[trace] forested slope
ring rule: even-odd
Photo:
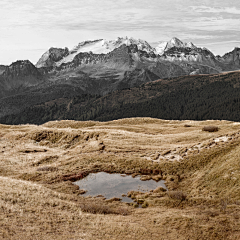
[[[105,121],[130,117],[151,117],[165,119],[190,119],[195,120],[220,119],[240,121],[240,72],[233,72],[233,73],[214,75],[202,75],[188,76],[159,80],[142,85],[134,88],[119,90],[102,97],[93,95],[82,95],[66,98],[60,98],[24,109],[20,114],[10,115],[0,119],[0,123],[13,124],[19,124],[28,123],[41,124],[47,121],[54,120],[68,119],[79,120],[94,120]]]

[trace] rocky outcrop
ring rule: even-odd
[[[42,74],[38,70],[30,61],[26,60],[22,61],[17,61],[11,64],[10,66],[6,66],[5,69],[0,76],[0,85],[1,89],[0,94],[0,98],[7,95],[16,93],[16,92],[25,90],[23,89],[25,88],[37,85],[42,82],[44,78]]]
[[[195,48],[185,47],[173,47],[164,52],[164,53],[160,58],[163,60],[177,63],[178,62],[185,62],[191,64],[191,63],[204,65],[206,66],[213,67],[221,71],[221,66],[218,60],[217,60],[212,52],[205,48],[201,48],[193,47]]]
[[[8,79],[11,78],[16,78],[32,76],[33,77],[41,77],[41,73],[38,70],[30,61],[26,60],[21,60],[13,63],[9,66],[5,67],[5,71],[1,74],[6,78]]]
[[[94,54],[91,52],[79,52],[81,53],[77,54],[71,62],[62,63],[61,65],[56,66],[53,68],[55,71],[59,71],[65,69],[74,69],[80,66],[85,65],[92,64],[96,64],[104,60],[105,56],[104,54]]]
[[[7,66],[3,65],[0,65],[0,75],[4,72]]]
[[[61,48],[53,48],[53,47],[48,50],[48,51],[44,53],[37,63],[36,66],[38,68],[46,67],[50,67],[55,66],[55,63],[61,60],[69,54],[69,52],[68,48],[63,49]]]
[[[138,49],[136,45],[132,45],[128,46],[124,44],[118,48],[107,54],[105,58],[105,63],[106,61],[107,66],[114,68],[122,68],[129,69],[133,67],[135,63],[132,56],[132,53],[134,53],[138,51]]]
[[[220,58],[218,59],[221,61],[231,65],[235,70],[240,68],[240,48],[236,47],[234,50],[228,53],[227,53]]]
[[[165,42],[161,42],[155,49],[155,53],[159,55],[163,55],[164,53],[170,49],[175,47],[176,48],[184,48],[193,49],[198,48],[192,43],[193,42],[185,43],[178,39],[178,38],[175,37],[170,40],[171,41]]]

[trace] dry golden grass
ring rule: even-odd
[[[240,124],[227,121],[171,121],[146,118],[131,118],[102,123],[96,122],[57,121],[47,123],[41,126],[29,125],[10,126],[0,125],[0,239],[240,239],[240,222],[239,218],[240,210]],[[142,178],[165,179],[169,191],[165,192],[160,189],[146,193],[136,192],[128,193],[135,201],[142,204],[144,208],[140,209],[134,208],[134,204],[129,205],[119,202],[106,201],[101,198],[89,197],[85,198],[80,195],[81,191],[69,181],[63,179],[99,171],[115,172],[133,174],[149,174]],[[215,126],[220,129],[216,132],[206,132],[201,129],[206,126]]]

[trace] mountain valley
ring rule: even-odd
[[[13,63],[9,66],[0,65],[0,239],[25,239],[136,239],[141,240],[150,239],[197,240],[201,239],[230,240],[240,239],[240,163],[239,159],[240,151],[240,72],[239,47],[223,56],[216,56],[207,49],[198,47],[191,43],[184,43],[177,38],[161,43],[155,49],[145,41],[131,38],[120,38],[110,41],[103,40],[85,41],[70,50],[66,48],[51,48],[43,54],[36,65],[27,60],[21,60]],[[162,181],[167,188],[151,187],[143,191],[138,185],[138,191],[121,192],[121,196],[131,198],[131,202],[127,203],[117,196],[107,200],[106,191],[98,195],[82,196],[88,190],[76,185],[76,181],[85,179],[97,173],[106,173],[132,179],[137,178],[143,181]]]

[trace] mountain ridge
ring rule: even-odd
[[[195,46],[192,42],[185,43],[175,37],[167,42],[163,42],[154,48],[148,42],[144,40],[125,37],[126,38],[120,38],[120,37],[115,40],[109,40],[109,41],[102,39],[93,40],[89,40],[81,42],[75,47],[67,53],[65,52],[65,56],[60,55],[65,49],[59,49],[59,54],[57,54],[62,56],[60,60],[53,61],[50,57],[46,60],[46,56],[50,50],[49,50],[42,56],[36,65],[36,67],[43,66],[44,64],[38,64],[44,62],[44,57],[46,62],[50,62],[50,64],[45,64],[49,67],[58,67],[65,66],[66,64],[74,62],[75,57],[84,52],[91,54],[101,55],[102,54],[106,55],[110,53],[124,45],[131,48],[135,49],[131,54],[136,62],[142,62],[146,59],[153,64],[162,61],[166,61],[179,64],[184,63],[197,64],[207,66],[214,69],[218,72],[240,69],[240,65],[238,51],[236,55],[239,60],[230,62],[229,55],[226,54],[222,56],[215,56],[211,51],[204,47],[199,47]],[[205,73],[198,69],[194,69],[193,73]],[[189,70],[185,68],[186,75],[190,74]],[[209,71],[206,72],[208,75]],[[231,55],[231,51],[229,54]]]
[[[102,39],[92,40],[82,42],[72,49],[64,48],[57,48],[53,47],[43,54],[35,66],[29,60],[23,60],[17,61],[8,66],[0,65],[0,117],[4,117],[10,114],[17,114],[26,108],[64,96],[74,97],[86,94],[91,95],[103,96],[122,89],[138,87],[146,83],[161,79],[193,75],[212,74],[218,74],[222,72],[240,70],[240,64],[239,57],[240,49],[236,48],[232,51],[222,56],[216,56],[208,49],[195,46],[193,43],[185,43],[175,37],[162,45],[163,51],[161,55],[144,40],[125,37],[114,40],[107,41]]]
[[[160,49],[159,45],[155,48],[150,45],[147,41],[140,39],[135,39],[131,37],[129,38],[127,37],[123,38],[119,37],[115,40],[109,40],[109,41],[105,39],[89,40],[81,42],[71,50],[69,51],[69,55],[64,58],[59,60],[60,61],[56,61],[57,66],[59,66],[64,63],[71,62],[78,53],[83,52],[91,52],[97,54],[106,54],[114,50],[124,44],[127,46],[133,45],[137,46],[139,50],[147,52],[148,54],[150,53],[161,56],[166,51],[173,47],[189,48],[193,49],[198,48],[192,43],[183,43],[182,41],[175,37],[171,39],[171,40],[167,42],[163,42],[165,45],[164,49],[161,52]],[[48,53],[49,49],[39,60],[40,62],[42,57],[44,58],[46,53]],[[36,67],[40,66],[37,62]],[[60,52],[64,49],[59,49]]]

